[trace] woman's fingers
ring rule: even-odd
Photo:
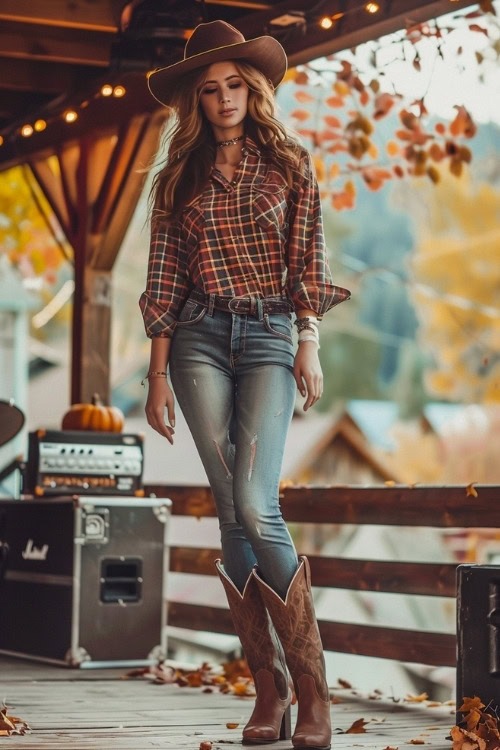
[[[164,408],[159,408],[157,407],[146,411],[148,424],[157,432],[168,439],[173,446],[173,441],[171,435],[175,434],[175,430],[171,427],[165,424],[164,417]]]
[[[318,401],[322,394],[323,390],[323,380],[322,375],[318,374],[307,373],[299,376],[302,380],[302,376],[306,382],[307,392],[307,398],[303,408],[305,411]]]

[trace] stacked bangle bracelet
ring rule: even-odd
[[[314,341],[318,344],[318,349],[320,348],[318,323],[317,318],[310,316],[304,316],[302,317],[297,317],[295,321],[299,335],[298,338],[299,344],[303,341],[309,340]],[[311,331],[313,333],[307,333],[307,331]]]
[[[144,380],[148,379],[148,381],[151,376],[167,376],[167,372],[165,371],[149,371],[141,381],[141,384],[144,388]]]

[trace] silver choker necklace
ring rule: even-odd
[[[239,141],[244,139],[245,135],[241,135],[234,138],[225,141],[217,142],[216,141],[216,146],[219,147],[220,146],[231,145]]]

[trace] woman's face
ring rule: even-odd
[[[241,130],[237,127],[242,122],[247,112],[248,86],[244,80],[238,73],[234,63],[230,61],[220,61],[212,64],[207,70],[200,96],[200,104],[206,117],[213,126],[216,137],[232,137],[228,130],[234,129]],[[232,113],[222,114],[224,109],[232,109]]]

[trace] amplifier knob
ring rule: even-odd
[[[70,466],[74,466],[75,464],[75,459],[73,458],[68,458],[67,461],[67,465]]]
[[[56,461],[57,465],[60,466],[64,466],[65,462],[66,461],[62,458],[58,458]]]

